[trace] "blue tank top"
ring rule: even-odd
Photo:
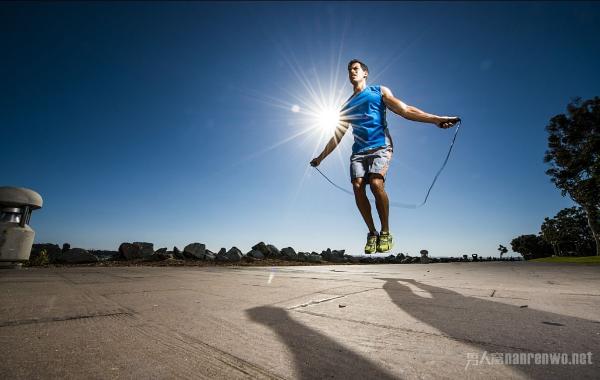
[[[354,143],[352,147],[352,153],[358,153],[382,147],[394,147],[387,127],[386,116],[386,107],[383,101],[380,86],[368,86],[360,92],[350,97],[342,107],[340,115],[340,120],[349,123],[352,127],[354,138]]]

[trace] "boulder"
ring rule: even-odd
[[[386,257],[385,258],[385,262],[388,263],[396,263],[397,261],[396,256],[394,255],[390,255]]]
[[[328,250],[322,251],[321,255],[323,259],[324,260],[332,262],[340,263],[341,262],[345,262],[346,260],[344,257],[345,250],[333,250],[333,252],[330,248],[326,249]]]
[[[298,257],[298,255],[292,247],[286,247],[281,250],[281,254],[285,260],[296,260]]]
[[[175,259],[181,260],[185,259],[183,252],[182,252],[177,248],[179,247],[174,246],[172,254]]]
[[[196,256],[193,256],[189,254],[185,254],[189,256],[184,257],[186,258],[185,259],[199,260],[206,261],[214,261],[216,257],[215,253],[207,249],[206,249],[203,254],[200,254]]]
[[[245,255],[248,257],[249,257],[260,260],[264,259],[265,256],[264,255],[261,251],[254,249],[253,249]]]
[[[232,247],[229,251],[227,251],[225,255],[228,257],[228,261],[233,262],[237,262],[241,261],[242,257],[244,256],[240,250],[236,247]]]
[[[64,243],[62,247],[62,250],[60,251],[65,252],[72,248],[71,247],[69,243]]]
[[[153,244],[144,242],[136,242],[132,243],[122,243],[119,247],[119,254],[127,260],[143,259],[151,257],[154,253]]]
[[[268,252],[268,257],[278,258],[279,257],[282,255],[279,249],[273,245],[272,244],[268,244],[267,246]]]
[[[412,263],[412,257],[408,256],[407,256],[399,262],[402,264],[408,264]]]
[[[226,251],[223,247],[216,256],[216,260],[222,262],[240,262],[243,256],[242,252],[236,247],[232,247],[229,251]]]
[[[83,263],[91,263],[99,261],[97,257],[84,249],[78,248],[72,248],[67,251],[58,253],[55,258],[55,262],[58,263],[76,264]]]
[[[167,248],[161,248],[156,251],[151,256],[144,258],[148,261],[161,261],[172,258],[172,256],[167,252]]]
[[[315,262],[315,263],[323,261],[321,255],[313,253],[312,253],[308,256],[307,261],[310,262]]]
[[[152,243],[142,242],[134,242],[132,244],[138,247],[142,255],[142,258],[146,258],[152,256],[154,253],[154,248]]]
[[[187,258],[198,259],[203,259],[206,249],[205,244],[197,243],[193,243],[186,245],[183,251],[183,256]]]
[[[266,258],[268,256],[269,250],[265,244],[264,242],[259,242],[261,243],[258,243],[252,247],[252,250],[256,250],[260,251]]]
[[[118,249],[120,256],[126,260],[130,260],[137,259],[141,258],[141,253],[137,247],[130,243],[124,243],[121,243]]]
[[[120,256],[118,251],[98,250],[89,250],[87,251],[97,257],[99,261],[110,261],[117,260],[121,257]]]
[[[350,255],[344,255],[346,262],[354,263],[358,263],[360,261],[359,257],[354,256]]]

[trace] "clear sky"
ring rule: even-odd
[[[545,127],[550,117],[563,112],[570,98],[600,96],[600,4],[569,2],[494,3],[384,2],[311,3],[295,2],[219,3],[197,2],[67,3],[4,3],[0,4],[0,121],[2,149],[1,185],[31,187],[44,197],[44,208],[33,214],[31,225],[36,231],[36,241],[100,249],[115,249],[124,241],[152,241],[157,248],[202,241],[211,251],[236,246],[246,253],[259,240],[302,251],[343,249],[352,254],[361,254],[367,231],[352,198],[331,186],[307,163],[323,148],[329,133],[317,128],[313,114],[318,103],[334,106],[353,93],[345,71],[349,59],[361,58],[370,68],[369,84],[384,84],[402,101],[436,115],[460,115],[464,121],[449,162],[424,206],[416,209],[391,208],[390,225],[396,244],[394,251],[415,255],[427,248],[434,257],[477,253],[484,256],[496,255],[498,246],[521,234],[538,233],[543,218],[573,204],[551,184],[542,159],[547,145]],[[392,201],[419,204],[444,158],[454,131],[409,121],[388,112],[388,123],[396,147],[386,187]],[[350,189],[348,166],[352,136],[349,131],[340,146],[319,166],[332,180]]]

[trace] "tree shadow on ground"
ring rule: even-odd
[[[501,303],[463,295],[447,289],[432,286],[410,279],[378,278],[385,281],[383,288],[398,307],[416,319],[433,327],[447,336],[473,346],[480,360],[484,350],[488,353],[519,353],[523,352],[542,353],[568,353],[570,358],[571,353],[583,353],[592,352],[592,364],[578,365],[534,364],[533,359],[530,365],[511,365],[511,367],[534,379],[565,378],[598,378],[600,367],[597,363],[600,344],[600,326],[599,322],[554,313]],[[417,295],[402,281],[429,293],[426,297]],[[465,354],[465,366],[469,359]],[[491,365],[485,362],[478,365]]]
[[[361,356],[338,343],[329,337],[294,320],[285,309],[269,306],[251,308],[246,311],[252,321],[265,325],[275,332],[292,352],[299,379],[398,379],[399,377],[388,372],[379,365]]]

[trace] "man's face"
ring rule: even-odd
[[[356,62],[354,63],[353,63],[349,70],[349,79],[352,84],[354,84],[358,83],[364,79],[366,79],[368,75],[368,72],[364,71],[361,66],[360,63]]]

